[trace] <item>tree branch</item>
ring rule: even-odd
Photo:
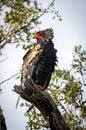
[[[3,43],[0,45],[0,49],[4,48],[4,47],[13,36],[19,32],[24,28],[28,26],[26,25],[25,25],[21,27],[13,30],[0,40],[0,43]]]
[[[28,25],[23,25],[20,28],[17,28],[13,30],[9,33],[6,36],[2,37],[2,39],[0,39],[0,43],[1,45],[0,45],[0,49],[4,48],[5,45],[8,44],[9,41],[13,36],[25,28],[25,27],[27,27]],[[55,0],[54,0],[49,4],[49,6],[46,8],[46,10],[44,11],[39,15],[35,18],[34,17],[30,20],[30,23],[37,20],[45,14],[49,9],[54,4]],[[1,43],[2,43],[2,44]]]
[[[46,121],[48,122],[51,129],[52,130],[70,130],[70,129],[61,115],[61,114],[59,110],[53,100],[50,96],[46,91],[41,91],[39,88],[38,89],[36,84],[32,84],[30,81],[26,81],[24,85],[24,88],[23,88],[20,86],[15,85],[14,87],[14,91],[19,94],[20,94],[21,97],[27,101],[30,102],[36,106],[41,112]]]
[[[1,82],[0,81],[0,85],[4,83],[18,75],[20,73],[17,73],[13,75],[6,79]]]
[[[1,106],[0,109],[0,130],[7,130],[5,119],[3,114],[2,111]]]

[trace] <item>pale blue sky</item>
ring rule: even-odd
[[[56,9],[59,10],[63,20],[61,21],[63,22],[58,21],[58,19],[52,20],[52,15],[48,14],[44,15],[41,19],[42,20],[42,24],[40,25],[40,29],[53,28],[54,30],[54,41],[53,39],[56,48],[57,48],[58,51],[59,63],[60,61],[59,66],[62,68],[69,68],[72,58],[73,49],[76,44],[78,45],[81,44],[85,50],[86,48],[86,0],[56,0],[55,5]],[[8,129],[9,130],[24,130],[25,128],[26,123],[26,119],[24,116],[25,109],[24,109],[19,106],[17,110],[16,111],[15,106],[18,95],[13,92],[12,91],[14,85],[20,83],[20,81],[13,79],[5,83],[1,86],[3,89],[3,94],[0,95],[0,103],[4,111],[4,114],[5,116]],[[22,62],[22,58],[25,53],[25,52],[20,49],[21,48],[16,49],[12,44],[12,46],[8,46],[4,49],[4,53],[8,58],[9,59],[0,64],[1,73],[0,74],[0,81],[2,81],[7,78],[19,71],[19,70],[21,67]],[[45,4],[45,0],[38,0],[41,1],[44,5],[44,6],[51,1],[47,0],[46,1],[47,3],[46,2]]]

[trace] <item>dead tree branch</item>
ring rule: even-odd
[[[5,119],[3,114],[2,111],[1,106],[0,109],[0,130],[7,130]]]
[[[15,85],[14,87],[14,91],[19,94],[22,98],[29,102],[30,102],[36,106],[41,112],[46,121],[48,122],[51,129],[52,130],[70,130],[70,129],[61,115],[60,111],[59,110],[53,100],[50,96],[46,91],[42,91],[36,87],[38,86],[34,84],[33,85],[30,81],[26,81],[23,89],[21,86],[19,86]]]
[[[8,81],[18,75],[20,73],[17,73],[13,75],[6,79],[1,82],[0,81],[0,85]]]

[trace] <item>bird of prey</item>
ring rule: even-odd
[[[53,30],[51,28],[49,29],[43,30],[36,33],[33,37],[37,39],[37,43],[34,45],[33,49],[29,50],[25,55],[23,58],[22,72],[21,81],[22,84],[28,79],[35,83],[40,89],[44,90],[48,87],[51,77],[52,73],[54,70],[56,63],[56,54],[57,50],[54,48],[54,44],[53,44],[52,40],[54,36],[53,34]]]
[[[53,29],[51,28],[47,29],[41,31],[38,31],[33,37],[33,38],[37,39],[37,43],[35,43],[33,48],[28,51],[23,58],[22,70],[21,75],[21,85],[23,86],[25,81],[29,80],[28,79],[37,85],[37,87],[41,89],[42,91],[46,89],[48,87],[51,77],[53,71],[54,71],[57,60],[56,55],[57,50],[54,47],[53,41],[52,40],[54,36],[53,33]],[[17,100],[17,104],[18,106],[18,102]]]

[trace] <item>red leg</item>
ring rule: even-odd
[[[38,88],[42,90],[44,88],[40,85],[37,85]]]

